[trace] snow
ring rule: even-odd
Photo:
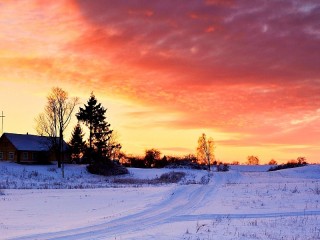
[[[15,146],[17,150],[22,151],[47,151],[49,147],[52,143],[51,144],[51,140],[49,137],[33,135],[29,134],[25,134],[7,133],[2,134],[5,135],[11,143]],[[66,148],[67,147],[65,141],[64,144],[64,148]]]
[[[55,165],[44,166],[26,165],[4,162],[0,162],[0,239],[191,239],[320,239],[320,165],[314,165],[272,172],[267,172],[268,166],[232,166],[230,172],[212,172],[209,176],[206,171],[183,169],[141,169],[129,168],[130,174],[118,178],[143,179],[152,179],[171,171],[183,171],[187,175],[180,183],[151,185],[147,184],[115,184],[112,177],[95,176],[86,172],[85,166],[67,165],[64,180]]]

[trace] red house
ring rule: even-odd
[[[36,163],[34,162],[43,163],[50,162],[56,160],[54,151],[52,151],[52,138],[49,137],[26,134],[4,133],[0,139],[0,161],[11,161],[20,163]],[[67,145],[64,141],[64,149],[67,150]]]

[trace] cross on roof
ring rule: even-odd
[[[3,114],[3,110],[2,113],[0,117],[1,117],[2,123],[2,134],[3,132],[3,121],[5,116]]]

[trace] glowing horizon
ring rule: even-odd
[[[147,148],[158,148],[164,155],[183,155],[195,152],[198,137],[204,132],[215,139],[217,160],[229,162],[236,161],[245,162],[248,155],[257,155],[263,164],[273,159],[284,162],[304,155],[309,162],[320,162],[318,155],[320,151],[320,55],[320,34],[318,27],[320,20],[320,3],[314,0],[303,2],[290,1],[282,2],[238,1],[228,0],[184,1],[182,5],[174,1],[105,1],[61,0],[44,3],[38,0],[18,1],[4,1],[0,3],[0,30],[2,34],[0,54],[0,112],[4,110],[4,132],[34,133],[34,118],[42,111],[52,87],[59,86],[73,96],[80,97],[82,104],[86,103],[92,90],[104,107],[108,108],[107,118],[112,128],[118,132],[125,152],[142,155]],[[75,119],[67,131],[72,130]]]

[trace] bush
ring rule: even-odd
[[[314,191],[312,192],[318,195],[320,195],[320,188],[318,184],[313,188],[310,190]],[[0,193],[0,195],[1,195],[1,194]]]
[[[298,162],[293,161],[289,161],[288,163],[275,166],[274,167],[270,167],[268,171],[274,171],[290,168],[301,167],[306,165],[308,164],[304,161],[302,162],[298,161]]]
[[[145,162],[144,159],[137,157],[129,157],[128,159],[128,163],[126,164],[128,167],[141,168],[146,168]]]
[[[144,179],[126,178],[122,178],[114,179],[113,181],[114,183],[123,184],[139,185],[148,184],[161,184],[178,183],[184,176],[185,178],[185,173],[183,172],[176,172],[172,171],[172,172],[165,173],[160,176],[160,177],[152,179]]]
[[[124,184],[137,185],[150,184],[154,184],[154,179],[144,179],[128,178],[115,178],[114,180],[113,178],[113,183],[120,184]]]
[[[172,171],[172,172],[165,173],[163,174],[158,178],[161,183],[176,183],[180,181],[181,181],[181,179],[185,177],[185,173],[183,172],[176,172]]]
[[[130,172],[123,166],[119,165],[119,164],[109,160],[108,161],[100,162],[102,161],[95,162],[87,166],[87,169],[89,173],[106,176],[110,176],[127,174]]]
[[[208,166],[207,165],[203,165],[193,162],[185,160],[179,160],[166,166],[168,168],[182,168],[191,169],[204,170],[208,170]]]
[[[225,164],[221,164],[217,165],[217,171],[220,172],[224,172],[229,171],[229,165]]]

